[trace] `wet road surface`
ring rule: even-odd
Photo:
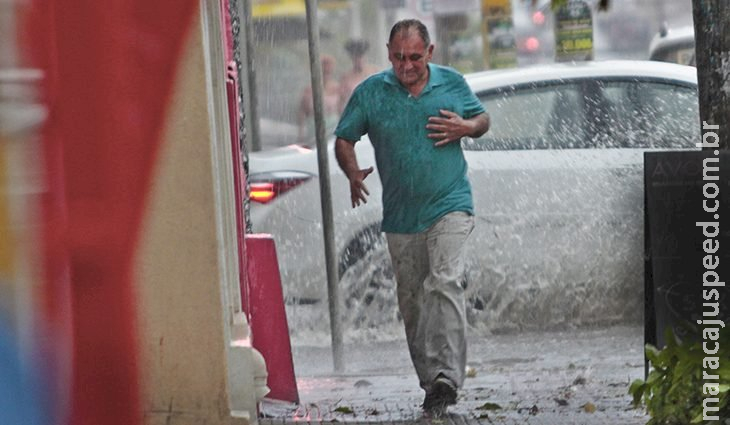
[[[405,340],[350,343],[345,346],[345,373],[333,373],[330,346],[309,346],[299,343],[292,348],[301,403],[297,406],[267,401],[262,406],[262,425],[329,422],[401,424],[410,423],[461,424],[600,424],[633,425],[645,424],[649,419],[642,410],[632,408],[628,388],[632,380],[644,377],[643,328],[639,326],[618,326],[598,329],[485,336],[472,335],[469,345],[468,376],[458,398],[458,404],[449,409],[449,414],[441,418],[424,417],[419,406],[424,398],[408,356]]]

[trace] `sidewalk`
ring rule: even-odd
[[[489,424],[588,424],[643,425],[649,420],[642,410],[633,409],[627,390],[630,382],[644,376],[643,327],[618,326],[603,329],[556,332],[529,333],[472,338],[469,343],[469,375],[459,396],[458,404],[449,410],[449,416],[438,420],[423,418],[420,407],[423,397],[403,340],[345,346],[346,373],[333,374],[331,347],[296,346],[293,351],[301,404],[297,406],[265,402],[262,411],[267,417],[260,420],[262,425],[330,422],[403,424],[410,423]]]

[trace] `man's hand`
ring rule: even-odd
[[[369,195],[369,191],[363,181],[369,174],[373,172],[374,168],[372,166],[366,169],[359,169],[350,176],[349,175],[352,208],[359,206],[360,202],[367,203],[366,195]]]
[[[357,163],[354,147],[354,143],[338,137],[335,143],[335,152],[338,163],[350,182],[351,202],[353,209],[361,203],[367,203],[366,195],[369,195],[369,191],[363,182],[366,177],[375,170],[372,166],[366,169],[360,169]]]
[[[457,114],[451,111],[440,109],[441,117],[429,117],[429,122],[426,126],[426,128],[434,131],[428,134],[429,138],[438,140],[433,145],[437,147],[455,141],[460,141],[462,137],[468,136],[475,137],[481,136],[489,127],[489,117],[485,114],[481,114],[469,119],[464,119]]]

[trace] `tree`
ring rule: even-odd
[[[697,65],[700,114],[701,122],[720,127],[714,131],[719,137],[719,145],[721,149],[730,149],[730,133],[728,127],[728,118],[730,118],[730,0],[693,0],[693,14],[695,33],[696,65]]]

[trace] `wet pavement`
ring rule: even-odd
[[[441,418],[424,417],[419,406],[424,398],[408,356],[405,340],[350,343],[345,346],[345,373],[332,373],[332,354],[329,346],[307,346],[300,343],[292,348],[301,403],[297,406],[265,400],[262,406],[262,425],[330,422],[403,424],[407,423],[460,424],[602,424],[633,425],[645,424],[649,419],[642,410],[632,408],[628,388],[632,380],[644,377],[643,328],[639,326],[616,326],[611,328],[485,336],[472,335],[469,344],[468,376],[458,398],[458,404],[449,409],[449,414]]]

